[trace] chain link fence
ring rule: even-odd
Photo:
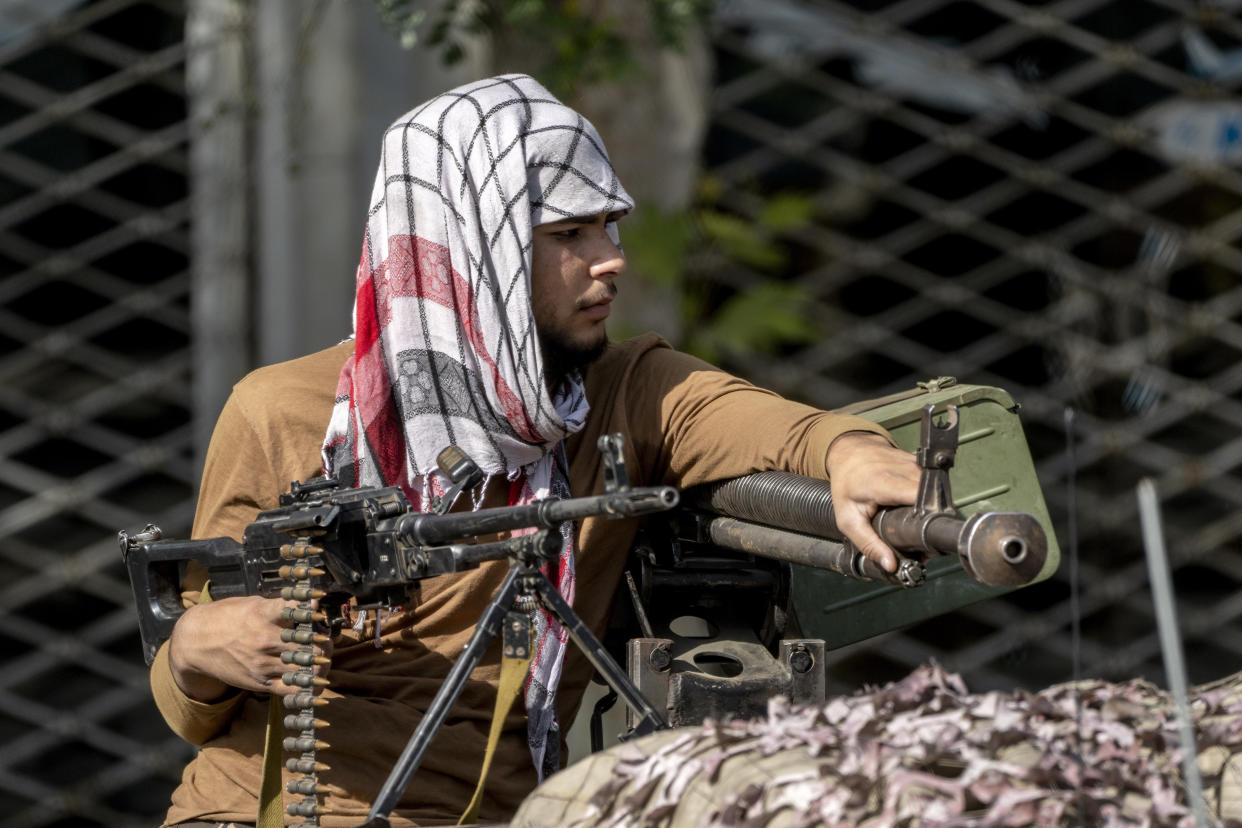
[[[1024,423],[1066,563],[1050,581],[836,652],[829,667],[839,690],[899,676],[930,657],[965,675],[973,689],[1037,687],[1072,678],[1076,656],[1084,676],[1164,678],[1136,516],[1135,485],[1145,475],[1158,481],[1193,682],[1236,671],[1242,651],[1239,494],[1242,429],[1239,311],[1242,307],[1242,179],[1235,166],[1242,150],[1242,110],[1233,94],[1242,73],[1240,3],[1149,0],[818,2],[737,0],[721,4],[715,38],[717,75],[705,168],[721,202],[752,222],[781,193],[810,194],[816,207],[813,220],[775,235],[794,252],[779,273],[757,271],[720,256],[708,256],[697,273],[718,291],[741,290],[775,276],[799,287],[818,324],[813,342],[787,344],[769,357],[735,356],[730,367],[826,408],[906,388],[939,374],[1006,389],[1021,403]],[[1081,641],[1073,640],[1067,501],[1071,483],[1077,495]],[[1067,432],[1075,435],[1074,461],[1067,454]]]
[[[1242,175],[1242,107],[1232,97],[1242,70],[1242,3],[1159,0],[855,0],[721,0],[712,34],[718,75],[703,162],[715,205],[753,222],[780,194],[797,193],[815,205],[810,220],[769,230],[786,254],[762,267],[709,250],[697,255],[691,276],[713,304],[766,281],[795,286],[817,323],[813,341],[781,341],[766,356],[723,355],[728,367],[823,407],[888,393],[939,374],[1006,388],[1018,401],[1067,564],[1047,582],[831,654],[830,674],[836,691],[897,677],[931,657],[964,674],[973,689],[1036,687],[1071,678],[1076,656],[1084,676],[1164,678],[1135,514],[1134,484],[1151,475],[1160,488],[1193,681],[1235,671],[1242,651],[1242,510],[1242,326]],[[9,3],[0,15],[0,545],[3,675],[0,684],[0,826],[150,825],[159,819],[189,749],[166,731],[150,703],[127,582],[112,535],[158,516],[169,535],[185,535],[193,509],[184,12],[181,0]],[[1081,642],[1073,639],[1066,494],[1072,479],[1077,491]],[[1066,450],[1067,422],[1077,444],[1072,462]]]
[[[186,141],[183,12],[182,3],[103,0],[92,3],[6,3],[0,47],[0,463],[0,552],[3,673],[0,686],[0,826],[148,826],[158,821],[189,750],[163,727],[152,704],[136,635],[131,593],[114,538],[118,528],[158,517],[171,532],[187,532],[193,507]]]

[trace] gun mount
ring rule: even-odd
[[[900,554],[898,572],[889,573],[861,554],[836,528],[830,482],[783,472],[761,472],[686,493],[686,506],[648,520],[636,552],[636,585],[631,591],[636,616],[652,616],[645,629],[626,646],[629,675],[657,706],[664,706],[673,725],[696,723],[707,717],[763,716],[768,698],[780,694],[797,703],[821,701],[825,693],[824,657],[828,647],[824,639],[805,635],[791,605],[795,574],[828,569],[853,581],[880,584],[913,596],[927,583],[927,562],[934,559],[955,558],[963,575],[981,587],[1006,589],[1030,583],[1046,568],[1049,540],[1038,518],[1026,512],[983,509],[963,518],[954,505],[948,474],[957,457],[959,417],[957,406],[949,405],[938,423],[932,406],[922,406],[917,459],[923,470],[916,505],[880,510],[872,522],[878,534]],[[594,715],[593,747],[602,747],[602,708]]]

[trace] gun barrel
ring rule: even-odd
[[[843,537],[836,525],[831,488],[828,482],[787,472],[771,471],[756,473],[720,482],[709,487],[698,503],[711,511],[765,525],[838,541]]]
[[[1016,512],[979,512],[964,520],[941,513],[924,514],[911,507],[881,509],[872,522],[878,534],[897,551],[917,551],[945,556],[959,555],[964,571],[974,579],[989,586],[1021,586],[1034,580],[1042,569],[1047,555],[1047,538],[1043,529],[1032,515]]]
[[[436,545],[476,536],[494,534],[524,527],[554,528],[563,522],[602,514],[611,517],[631,517],[672,509],[678,504],[680,495],[676,488],[668,486],[634,488],[590,497],[540,501],[523,506],[500,507],[444,515],[412,514],[401,517],[397,529],[398,535],[410,544]]]
[[[711,541],[718,546],[796,564],[835,571],[845,576],[868,581],[888,581],[899,584],[898,577],[885,571],[869,559],[838,541],[785,530],[728,517],[716,517],[707,525]]]
[[[821,567],[866,580],[894,580],[894,576],[861,560],[836,525],[830,482],[784,472],[760,472],[711,486],[698,502],[711,511],[738,519],[745,524],[723,523],[712,528],[713,540],[724,546],[806,565]],[[945,513],[919,511],[910,506],[881,509],[872,522],[878,534],[897,551],[941,555],[958,555],[966,572],[977,581],[992,586],[1016,586],[1030,583],[1039,573],[1047,557],[1047,535],[1032,515],[1015,512],[980,512],[965,520]],[[793,540],[798,534],[810,536],[798,543]],[[777,526],[770,532],[758,531]]]
[[[1043,528],[1031,514],[1013,512],[980,512],[967,519],[959,537],[958,550],[964,569],[976,579],[983,583],[996,586],[1020,586],[1031,582],[1042,570],[1047,557],[1047,538]]]

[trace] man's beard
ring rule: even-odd
[[[558,331],[541,332],[540,331],[540,345],[545,377],[550,388],[555,388],[558,384],[572,373],[579,371],[602,356],[610,341],[605,334],[598,341],[590,345],[584,345],[567,341]]]

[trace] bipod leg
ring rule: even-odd
[[[554,615],[567,630],[570,637],[612,689],[616,691],[637,716],[638,722],[627,736],[640,736],[670,727],[665,718],[642,694],[546,576],[536,568],[524,568],[520,574],[526,582],[522,592],[536,591],[542,604]]]
[[[456,661],[386,780],[368,815],[368,820],[359,828],[379,828],[389,825],[388,819],[447,715],[459,697],[469,676],[478,664],[491,641],[501,630],[505,615],[512,607],[519,590],[518,577],[524,570],[512,565],[509,572],[496,594],[489,604],[460,656]]]

